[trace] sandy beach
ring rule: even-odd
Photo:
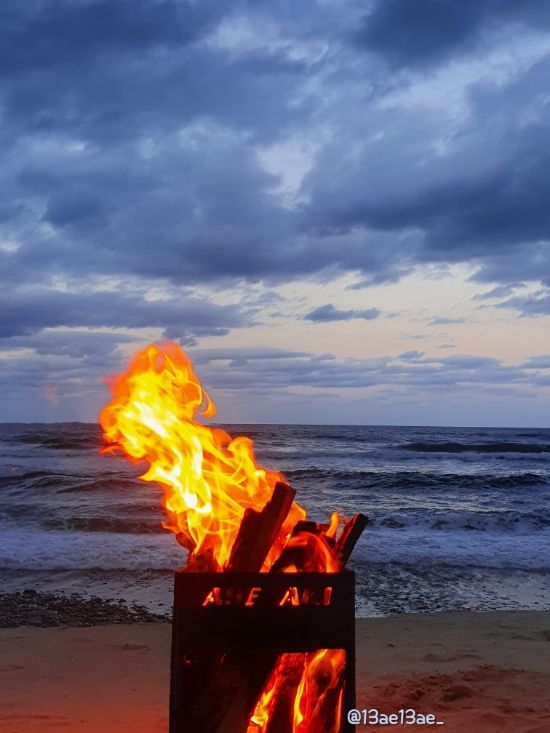
[[[550,612],[508,612],[464,613],[421,614],[357,620],[357,705],[390,714],[407,707],[425,714],[434,713],[448,733],[463,731],[512,731],[516,733],[544,733],[550,729]],[[33,733],[45,730],[88,733],[160,733],[167,730],[170,624],[163,623],[41,628],[20,627],[0,630],[0,732],[5,733]],[[399,726],[376,726],[378,730],[434,730],[434,725]],[[356,728],[370,730],[374,724]]]

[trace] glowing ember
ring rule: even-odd
[[[209,557],[209,570],[233,570],[229,562],[249,512],[260,514],[272,500],[285,476],[256,464],[252,440],[246,437],[233,438],[224,430],[197,422],[197,417],[213,417],[216,411],[214,404],[202,387],[186,354],[174,343],[147,346],[131,360],[125,372],[110,379],[112,398],[100,413],[100,422],[107,445],[105,451],[122,451],[130,461],[149,465],[141,479],[162,486],[167,519],[164,524],[190,552],[188,566],[197,558]],[[293,733],[336,733],[339,727],[346,656],[343,650],[325,650],[307,654],[287,653],[279,657],[250,718],[248,733],[274,733],[279,708],[286,705]],[[261,571],[332,573],[341,571],[346,559],[338,548],[339,516],[333,513],[329,526],[305,522],[306,512],[292,500],[293,493],[286,484],[283,489],[291,494],[275,534],[266,547],[266,555],[261,554]]]

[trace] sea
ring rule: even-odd
[[[297,499],[315,521],[327,521],[333,510],[348,517],[359,511],[369,516],[369,523],[348,564],[356,573],[357,615],[370,616],[455,610],[550,609],[550,429],[281,425],[224,425],[232,435],[249,435],[254,441],[257,459],[263,466],[283,472],[297,491]],[[101,454],[102,440],[98,425],[79,423],[53,424],[0,424],[0,593],[31,589],[62,594],[79,594],[142,604],[154,612],[170,612],[173,575],[185,562],[184,551],[162,526],[161,489],[138,478],[144,467],[130,464],[122,457]]]

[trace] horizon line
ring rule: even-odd
[[[202,424],[218,426],[281,426],[304,427],[374,427],[417,428],[445,428],[511,430],[550,430],[550,426],[508,425],[499,425],[431,424],[405,423],[401,424],[391,423],[308,423],[286,422],[243,422],[207,421]],[[72,420],[63,420],[61,421],[0,421],[0,425],[72,425],[76,424],[100,426],[98,421]]]

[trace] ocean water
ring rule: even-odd
[[[234,425],[226,427],[232,435],[247,434],[254,438],[257,458],[264,466],[283,471],[298,493],[297,498],[314,520],[327,520],[333,510],[349,516],[358,511],[368,514],[370,522],[349,563],[357,576],[357,613],[362,616],[440,610],[550,609],[550,430],[421,427]],[[97,425],[77,423],[48,425],[0,424],[0,593],[29,588],[137,601],[158,612],[170,608],[173,571],[185,562],[183,550],[161,526],[163,515],[158,487],[138,481],[139,468],[118,457],[100,455],[101,437]]]

